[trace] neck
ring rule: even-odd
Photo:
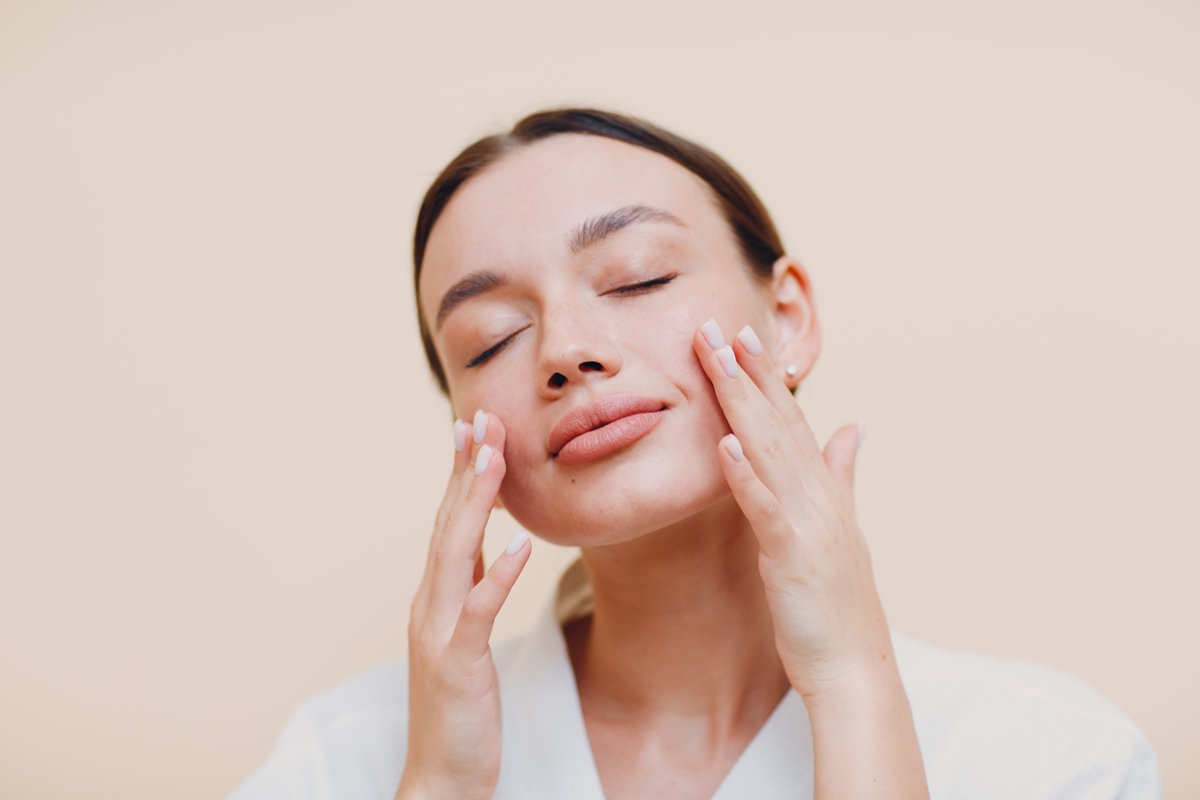
[[[567,626],[567,640],[582,700],[593,714],[614,719],[661,716],[705,716],[715,728],[739,727],[754,719],[761,725],[789,686],[775,646],[772,621],[758,567],[759,543],[731,497],[692,519],[623,544],[585,549],[583,559],[594,591],[595,609],[591,617]]]

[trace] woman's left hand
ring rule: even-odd
[[[774,623],[776,645],[789,681],[806,703],[813,738],[814,798],[864,797],[927,800],[929,795],[914,721],[895,660],[890,634],[873,578],[867,545],[855,519],[853,481],[856,454],[863,435],[860,424],[841,428],[822,452],[800,409],[752,328],[743,328],[731,346],[725,344],[718,325],[710,319],[696,334],[693,344],[733,433],[723,438],[718,446],[720,461],[732,493],[760,542],[759,565]]]
[[[855,519],[853,480],[856,454],[862,437],[862,425],[848,425],[836,432],[823,452],[780,372],[749,325],[728,346],[715,322],[710,320],[696,332],[694,346],[733,433],[723,438],[718,448],[721,465],[734,496],[760,541],[760,568],[774,620],[776,643],[789,680],[807,702],[842,686],[852,690],[873,682],[882,670],[895,672],[890,635],[875,585],[867,545]]]

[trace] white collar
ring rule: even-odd
[[[495,800],[550,798],[557,800],[603,800],[603,793],[587,735],[574,676],[562,630],[562,624],[591,612],[593,606],[591,588],[581,562],[577,561],[562,575],[555,598],[543,611],[531,633],[497,659],[503,714],[503,743],[501,774]],[[795,690],[789,690],[718,788],[712,800],[732,800],[780,798],[811,798],[813,779],[811,734],[805,706]]]

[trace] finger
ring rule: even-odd
[[[498,419],[481,410],[476,412],[471,426],[464,425],[466,438],[472,445],[475,450],[475,456],[478,460],[479,450],[486,445],[502,453],[506,438],[506,430]],[[485,574],[484,558],[481,537],[478,546],[473,574],[473,585],[478,584]],[[498,499],[493,499],[493,509],[499,503]]]
[[[446,532],[468,489],[479,445],[473,442],[475,425],[456,418],[452,427],[452,441],[455,451],[451,474],[435,519],[433,530],[429,542],[425,569],[416,601],[423,609],[427,606],[426,595],[432,581],[432,574],[439,561],[447,561],[445,551],[440,559],[434,556],[441,549],[445,548],[444,541]],[[492,428],[493,440],[502,444],[504,437],[504,426],[497,424]],[[477,563],[473,576],[473,584],[483,575],[481,559]],[[477,552],[478,558],[482,559],[482,549]],[[487,428],[486,420],[481,426]]]
[[[452,429],[452,440],[455,451],[451,473],[436,515],[428,546],[426,565],[426,578],[432,563],[432,556],[439,544],[457,499],[461,496],[463,479],[469,465],[472,453],[466,445],[470,440],[470,427],[460,419],[455,419]]]
[[[470,591],[462,605],[461,611],[450,644],[450,649],[463,658],[474,660],[485,655],[497,615],[528,560],[532,548],[527,534],[523,531],[518,531],[478,584]]]
[[[496,501],[496,492],[488,492],[487,508],[481,522],[476,523],[480,509],[471,510],[468,500],[475,488],[481,463],[486,468],[492,459],[503,450],[506,434],[504,426],[495,416],[478,409],[469,423],[459,422],[455,425],[454,442],[456,450],[456,483],[452,490],[455,494],[445,502],[445,517],[431,544],[427,570],[432,585],[434,569],[440,564],[452,574],[438,581],[438,600],[451,603],[443,608],[444,614],[457,613],[454,596],[461,602],[462,597],[484,572],[477,566],[482,556],[482,541],[487,518]],[[465,583],[460,575],[462,559],[473,559],[470,583]]]
[[[765,397],[758,386],[741,367],[732,348],[726,345],[714,350],[711,320],[696,332],[694,346],[733,433],[737,435],[762,483],[791,511],[807,514],[814,508],[826,515],[837,513],[841,508],[840,494],[817,447],[811,430],[796,406],[794,423],[785,419],[776,406]]]
[[[747,325],[734,337],[733,346],[739,364],[746,372],[784,419],[794,426],[794,434],[804,456],[811,459],[820,458],[819,444],[794,396],[782,379],[780,370],[751,326]]]
[[[487,522],[496,499],[506,468],[503,454],[485,442],[477,448],[474,468],[469,475],[466,492],[456,505],[441,538],[431,557],[432,563],[429,569],[432,612],[438,614],[443,621],[457,615],[462,602],[474,584],[475,565],[478,559]]]
[[[813,431],[795,398],[780,377],[778,368],[752,327],[746,324],[734,338],[731,345],[738,365],[779,416],[786,431],[784,438],[789,457],[797,474],[803,477],[806,488],[818,502],[828,506],[828,501],[820,498],[831,497],[836,484],[827,473],[827,466],[822,457],[822,451]],[[704,339],[711,347],[712,337],[705,331]],[[710,320],[700,328],[717,325]],[[764,476],[768,484],[775,488],[771,480]]]
[[[460,419],[456,419],[454,424],[453,437],[456,454],[455,463],[455,471],[462,474],[470,462],[470,450],[466,447],[471,438],[471,426],[467,423]]]
[[[741,442],[735,434],[729,434],[722,438],[718,446],[720,463],[735,500],[746,517],[759,541],[763,552],[770,558],[778,560],[784,558],[791,552],[798,542],[791,520],[780,504],[775,494],[761,481],[745,455]]]
[[[865,434],[865,425],[861,422],[844,426],[831,437],[824,451],[824,458],[830,473],[839,489],[853,502],[854,492],[854,476],[857,454]]]
[[[483,445],[487,445],[496,451],[503,452],[506,440],[506,431],[499,418],[482,410],[476,411],[470,424],[467,425],[467,448],[471,453],[469,463],[476,464],[479,452]],[[469,484],[472,479],[472,470],[468,469],[465,472],[465,479],[460,487],[460,493],[465,495],[469,488]]]
[[[806,471],[798,469],[793,460],[794,439],[782,417],[738,366],[735,354],[727,344],[713,351],[707,322],[696,334],[694,344],[702,366],[712,383],[718,401],[732,430],[738,437],[761,479],[772,492],[781,497],[792,493]],[[806,490],[810,482],[817,488],[811,475],[804,483]]]

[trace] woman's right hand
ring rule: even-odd
[[[479,411],[472,426],[456,419],[454,430],[456,453],[453,471],[436,518],[426,568],[412,605],[409,627],[409,719],[407,760],[396,798],[400,800],[419,798],[490,798],[495,791],[500,769],[501,734],[499,685],[488,642],[496,616],[532,552],[527,535],[519,531],[485,574],[481,547],[485,528],[506,470],[503,455],[505,430],[497,418]]]

